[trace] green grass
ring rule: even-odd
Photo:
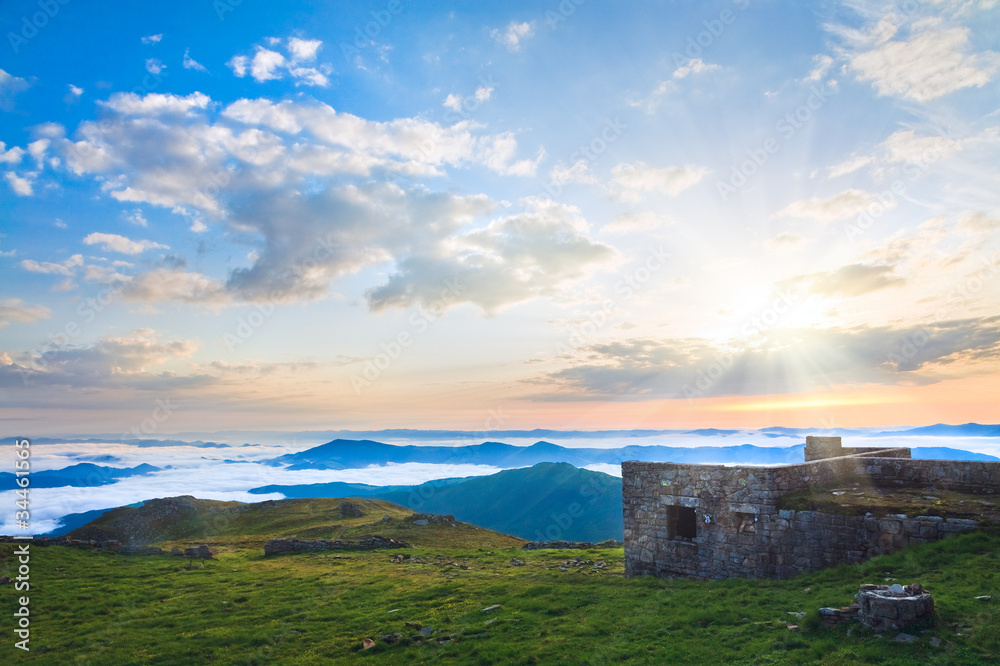
[[[260,548],[244,548],[238,539],[215,543],[219,558],[189,570],[185,559],[166,557],[131,557],[59,547],[31,549],[31,653],[13,649],[12,616],[18,594],[6,586],[0,600],[4,640],[0,652],[1,663],[66,664],[421,664],[647,663],[662,664],[994,664],[1000,651],[1000,619],[995,602],[975,601],[974,596],[989,594],[1000,600],[1000,534],[978,532],[911,549],[859,565],[843,566],[785,581],[745,580],[697,581],[623,577],[623,550],[557,551],[427,546],[403,550],[423,563],[391,563],[397,551],[303,553],[265,558]],[[939,616],[914,645],[897,643],[856,626],[828,629],[818,625],[816,608],[849,604],[860,583],[883,581],[922,582],[934,595]],[[0,544],[0,573],[15,574],[14,546]],[[596,571],[590,566],[559,571],[565,559],[605,560],[609,567]],[[431,640],[411,640],[417,630],[404,624],[413,621],[435,628]],[[390,646],[377,638],[401,631],[403,639]],[[377,640],[374,649],[361,650],[364,638]],[[526,566],[508,567],[512,556],[526,562]],[[934,635],[944,642],[939,648],[928,645]],[[495,603],[503,608],[486,614],[482,609]],[[798,633],[786,629],[793,622],[803,627]],[[800,621],[792,613],[808,613]]]

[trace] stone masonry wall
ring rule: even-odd
[[[810,511],[777,511],[776,505],[780,497],[822,484],[857,483],[947,487],[966,491],[993,492],[1000,490],[1000,463],[913,460],[873,456],[871,451],[848,457],[819,460],[799,465],[727,467],[627,461],[622,463],[626,575],[691,576],[712,579],[728,576],[786,578],[843,562],[859,562],[910,545],[977,528],[976,521],[925,516],[851,516]],[[909,450],[877,451],[876,455],[909,455]],[[693,510],[694,535],[677,533],[690,528]]]

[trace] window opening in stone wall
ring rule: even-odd
[[[668,534],[669,538],[679,538],[692,539],[697,536],[697,523],[695,511],[693,508],[678,506],[670,506],[668,509],[667,519],[668,525]]]
[[[741,513],[737,512],[735,515],[735,522],[739,533],[756,533],[756,525],[755,527],[756,517],[754,513]]]

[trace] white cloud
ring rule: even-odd
[[[704,63],[701,58],[694,58],[684,65],[677,68],[673,74],[673,78],[678,79],[682,79],[692,74],[696,74],[713,71],[721,69],[720,65]]]
[[[828,198],[814,197],[793,202],[773,215],[776,217],[790,217],[815,220],[824,222],[854,216],[865,210],[876,199],[873,194],[852,188]],[[893,198],[890,202],[881,204],[890,209],[895,208],[899,203]]]
[[[163,37],[163,33],[141,37],[141,42],[147,45],[151,45],[159,43]]]
[[[85,122],[75,131],[80,140],[56,142],[78,174],[94,176],[113,199],[162,206],[188,219],[194,232],[205,229],[208,222],[257,241],[247,265],[234,268],[226,278],[163,268],[136,275],[125,292],[130,300],[195,302],[213,306],[239,301],[315,299],[327,296],[333,281],[367,267],[408,260],[409,272],[392,280],[392,290],[400,289],[412,278],[415,291],[427,287],[412,262],[439,254],[447,258],[456,242],[472,243],[464,229],[475,223],[496,205],[486,196],[437,193],[422,185],[396,185],[376,176],[399,174],[435,179],[447,169],[477,166],[512,175],[534,173],[545,152],[540,149],[534,158],[517,160],[517,142],[512,133],[482,134],[478,125],[465,121],[446,126],[415,117],[375,123],[314,101],[239,100],[222,109],[214,123],[206,112],[212,104],[208,97],[139,96],[115,95],[107,105],[128,114],[108,127]],[[479,282],[476,269],[516,284],[517,299],[544,292],[522,283],[520,256],[481,248],[469,251],[489,260],[488,265],[476,266],[471,255],[463,259],[463,272]],[[572,271],[549,269],[543,258],[533,258],[550,292]],[[495,286],[496,295],[475,297],[484,309],[505,301],[503,285]],[[204,189],[221,172],[228,174],[221,197]],[[581,232],[575,240],[583,248],[589,239]],[[125,238],[116,242],[119,249],[133,248]],[[381,292],[386,303],[398,297]],[[515,234],[519,229],[506,225],[506,233]],[[522,242],[511,236],[503,241],[512,244]]]
[[[38,169],[42,169],[46,151],[50,145],[50,140],[46,138],[42,138],[28,144],[27,146],[29,155],[35,160],[36,166]]]
[[[207,68],[192,58],[189,53],[190,49],[185,49],[182,63],[184,68],[202,72],[208,72]]]
[[[463,98],[459,95],[452,93],[447,96],[442,104],[444,107],[457,112],[461,110]]]
[[[807,76],[802,79],[802,83],[818,83],[825,77],[835,63],[834,59],[828,55],[822,54],[814,58],[814,66]]]
[[[828,177],[834,178],[854,172],[874,162],[874,157],[869,155],[863,155],[850,158],[828,168]]]
[[[293,67],[289,71],[295,80],[295,86],[304,85],[324,87],[328,85],[329,81],[327,76],[315,68]]]
[[[210,307],[215,307],[228,304],[231,300],[225,291],[224,283],[196,273],[160,268],[143,274],[135,278],[127,288],[125,294],[126,300],[152,302],[165,302],[170,301],[197,304]]]
[[[549,174],[552,181],[558,184],[572,183],[591,184],[598,184],[598,180],[591,170],[587,162],[581,159],[569,167],[560,164],[553,167]]]
[[[851,173],[869,165],[899,164],[926,165],[950,158],[963,150],[976,148],[1000,141],[1000,127],[990,127],[973,136],[952,138],[947,136],[918,134],[915,130],[900,130],[893,133],[877,146],[871,155],[855,155],[829,168],[828,175],[832,178]]]
[[[522,42],[533,35],[534,29],[534,22],[523,22],[519,23],[515,21],[508,24],[504,30],[497,29],[491,30],[491,36],[499,43],[505,46],[509,51],[514,52],[519,50]]]
[[[277,51],[257,45],[253,57],[242,55],[235,55],[227,63],[237,77],[244,77],[249,73],[252,78],[259,83],[282,79],[287,75],[292,78],[296,86],[301,85],[324,87],[329,84],[328,75],[332,72],[332,68],[327,62],[317,67],[303,65],[315,61],[319,50],[322,45],[322,40],[308,40],[293,37],[287,40],[286,48],[287,56]],[[279,47],[283,41],[277,38],[267,38],[268,46]]]
[[[88,235],[82,241],[88,245],[101,245],[104,250],[133,255],[138,254],[150,249],[169,249],[168,246],[147,240],[134,241],[122,236],[114,234],[99,233],[95,232]]]
[[[41,319],[46,319],[51,316],[51,312],[46,306],[32,306],[26,305],[20,298],[9,298],[7,299],[0,299],[0,328],[4,328],[13,322],[24,323],[29,323]]]
[[[14,164],[18,164],[21,160],[25,152],[21,147],[14,146],[9,149],[5,150],[6,146],[4,142],[0,141],[0,163]]]
[[[84,265],[82,254],[75,254],[65,261],[61,263],[43,262],[40,263],[33,260],[23,260],[20,265],[26,270],[30,272],[61,275],[67,277],[75,275],[75,269]]]
[[[90,346],[55,346],[40,352],[34,352],[18,365],[32,384],[45,386],[151,388],[173,384],[190,385],[200,382],[198,377],[178,377],[168,373],[153,374],[149,371],[155,366],[161,366],[171,361],[190,358],[199,347],[193,340],[177,340],[159,341],[157,332],[147,328],[133,330],[122,336],[107,335]],[[17,380],[17,367],[5,366],[0,369],[0,384],[6,385]]]
[[[68,88],[71,95],[78,97],[84,93],[84,89],[76,86],[72,84],[68,84]]]
[[[310,40],[295,38],[288,39],[288,49],[292,57],[293,62],[310,62],[316,59],[318,51],[322,44],[322,40]]]
[[[969,54],[970,30],[964,27],[936,28],[934,23],[913,26],[919,29],[907,39],[891,40],[898,26],[882,22],[869,41],[868,48],[851,56],[849,66],[859,81],[870,81],[880,96],[900,96],[920,102],[927,102],[967,87],[981,87],[988,84],[1000,65],[1000,55],[987,51],[977,54]]]
[[[11,75],[0,67],[0,110],[10,110],[13,106],[14,97],[19,93],[29,88],[30,84],[25,79]]]
[[[241,78],[246,75],[249,61],[249,57],[242,55],[235,55],[226,64],[231,68],[236,76]]]
[[[672,197],[677,195],[699,182],[707,172],[707,168],[690,165],[675,167],[652,167],[640,161],[633,164],[622,163],[613,168],[611,184],[618,189],[621,197],[627,200],[637,200],[641,193],[648,192],[665,194]]]
[[[630,211],[618,215],[608,224],[601,229],[610,233],[620,234],[638,232],[648,232],[666,225],[671,225],[675,222],[669,217],[649,211],[636,212]]]
[[[180,96],[169,94],[151,93],[141,96],[135,93],[128,93],[115,93],[106,101],[98,102],[103,106],[124,115],[150,116],[164,114],[185,114],[197,109],[205,109],[211,101],[208,96],[198,91],[187,96]]]
[[[259,47],[252,60],[250,67],[250,75],[258,82],[262,82],[281,78],[282,74],[279,70],[286,67],[287,62],[283,55],[274,51]]]
[[[766,240],[763,246],[770,251],[785,254],[799,250],[805,244],[806,239],[797,234],[785,232]]]
[[[23,177],[19,176],[13,171],[7,171],[4,175],[12,191],[19,196],[31,196],[33,193],[33,185],[34,175],[29,173]]]
[[[137,208],[125,216],[125,219],[131,223],[143,227],[148,227],[148,222],[144,216],[142,210]]]
[[[155,58],[150,58],[145,61],[145,67],[148,72],[155,75],[159,75],[166,67],[161,61]]]
[[[534,298],[554,295],[565,285],[578,280],[617,258],[616,250],[588,237],[588,225],[575,207],[532,197],[522,201],[526,212],[496,219],[486,227],[444,240],[434,247],[426,247],[396,260],[397,269],[384,284],[369,290],[366,295],[372,310],[420,304],[430,308],[446,308],[462,303],[472,303],[487,313],[492,313],[506,306]]]
[[[494,91],[494,87],[483,85],[475,90],[474,97],[478,103],[483,103],[491,99],[492,95]]]

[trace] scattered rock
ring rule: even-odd
[[[10,577],[6,575],[2,575],[1,577],[0,575],[0,585],[4,585],[12,583]]]
[[[521,566],[525,566],[525,562],[522,561],[515,557],[512,557],[510,561],[510,566],[514,566],[517,567]]]
[[[989,601],[993,600],[991,595],[981,595],[983,596],[979,596],[973,597],[976,599],[974,600],[983,601]]]
[[[397,631],[392,634],[381,635],[378,639],[389,644],[392,644],[398,641],[402,636],[402,632]]]
[[[186,548],[184,552],[184,556],[194,559],[196,558],[205,559],[213,559],[214,555],[212,551],[209,548],[207,544],[200,544],[199,546]]]
[[[355,504],[348,502],[344,502],[339,505],[339,511],[342,518],[357,517],[362,517],[364,514],[360,505]]]
[[[367,650],[375,646],[375,643],[372,639],[366,638],[363,641],[362,645],[364,650]]]
[[[792,624],[790,624],[786,626],[788,630],[794,632],[798,632],[800,629],[798,625]]]
[[[899,642],[912,643],[918,640],[916,636],[904,633],[900,633],[895,637],[894,641]]]
[[[295,537],[273,539],[267,542],[264,549],[265,555],[270,555],[294,552],[342,549],[369,550],[384,548],[410,548],[408,543],[376,535],[362,538],[358,543],[321,540],[301,540]]]
[[[428,627],[423,627],[418,631],[422,637],[430,637],[433,633],[434,630],[433,627],[427,626]]]
[[[501,605],[497,604],[495,604],[482,609],[482,612],[490,612],[501,609],[502,607]]]
[[[586,542],[571,542],[563,540],[557,541],[533,541],[525,543],[521,548],[525,550],[554,549],[574,549],[617,548],[623,546],[623,542],[611,540],[608,540],[596,543]]]
[[[935,648],[940,647],[942,643],[941,639],[935,636],[930,639],[930,645]]]

